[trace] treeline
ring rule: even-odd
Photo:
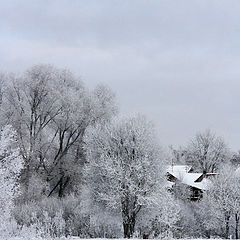
[[[208,237],[212,236],[229,237],[231,233],[238,238],[240,199],[239,178],[237,168],[239,160],[238,154],[233,154],[222,139],[208,131],[196,135],[188,146],[166,153],[158,143],[153,124],[141,115],[123,119],[117,117],[118,110],[114,93],[107,86],[99,85],[93,90],[87,89],[81,80],[73,75],[70,71],[56,68],[48,65],[38,65],[29,69],[23,74],[0,74],[1,111],[0,120],[1,127],[0,150],[0,204],[1,208],[0,227],[2,236],[24,236],[32,239],[36,237],[45,239],[71,235],[89,238],[118,238],[122,237],[157,238],[173,237],[177,238],[190,237]],[[199,202],[190,202],[187,187],[180,184],[173,192],[169,190],[166,175],[166,167],[173,162],[177,164],[191,164],[196,171],[220,173]]]

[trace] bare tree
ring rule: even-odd
[[[118,209],[121,213],[124,232],[124,237],[129,238],[133,235],[135,228],[136,220],[139,213],[143,208],[161,202],[161,197],[164,191],[164,185],[165,181],[164,174],[164,163],[161,156],[161,152],[157,142],[152,124],[143,117],[137,117],[128,119],[105,126],[99,126],[88,133],[85,140],[87,153],[88,166],[85,173],[87,180],[87,184],[92,193],[92,196],[96,203],[100,202],[109,209]]]
[[[205,214],[204,222],[206,227],[211,230],[212,229],[219,229],[223,223],[224,228],[223,235],[220,228],[220,233],[223,237],[228,238],[230,234],[230,230],[234,228],[234,233],[237,240],[239,236],[238,230],[239,228],[240,190],[240,177],[233,167],[229,166],[225,166],[220,172],[220,173],[211,183],[203,199],[200,210],[204,212]]]
[[[220,137],[215,136],[209,129],[204,132],[196,134],[195,138],[191,140],[191,141],[187,148],[186,149],[185,154],[186,162],[191,165],[193,166],[196,171],[207,172],[213,173],[214,172],[218,169],[221,164],[225,163],[230,161],[231,157],[230,151],[229,150],[226,144],[222,138]]]
[[[37,172],[44,176],[45,180],[50,182],[52,188],[49,195],[58,190],[59,197],[62,197],[64,191],[74,177],[76,172],[79,168],[83,161],[82,143],[83,136],[87,127],[100,121],[108,121],[116,112],[116,106],[114,100],[114,95],[108,88],[99,86],[93,91],[87,90],[80,79],[75,77],[72,73],[66,70],[58,69],[49,65],[37,65],[25,72],[25,74],[19,77],[13,76],[8,86],[3,102],[2,110],[3,110],[5,122],[11,123],[16,130],[20,140],[20,147],[25,165],[22,177],[27,190],[32,172]]]

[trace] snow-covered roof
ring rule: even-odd
[[[187,174],[179,175],[179,178],[178,179],[182,181],[184,183],[190,185],[196,181],[202,174],[200,173],[185,173]]]
[[[209,189],[210,183],[211,185],[211,180],[210,180],[206,178],[202,178],[204,179],[200,182],[198,182],[194,183],[194,187],[199,188],[197,189],[205,190]]]
[[[200,182],[195,182],[204,174],[202,173],[195,173],[189,172],[192,168],[191,166],[183,165],[178,165],[174,166],[170,166],[167,168],[167,172],[181,182],[185,184],[202,190],[206,190],[209,183],[209,180],[205,178]]]

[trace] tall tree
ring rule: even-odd
[[[141,210],[146,207],[159,203],[164,190],[165,182],[164,173],[164,162],[162,158],[160,148],[154,133],[154,129],[151,123],[147,121],[144,117],[139,116],[103,126],[99,126],[89,131],[85,139],[86,143],[86,147],[88,164],[86,171],[87,185],[92,193],[92,197],[96,203],[100,203],[108,209],[116,209],[120,211],[122,217],[122,221],[124,232],[124,237],[128,238],[132,237],[135,229],[136,220]]]
[[[225,163],[230,161],[231,157],[231,155],[228,147],[224,141],[221,137],[218,137],[209,130],[204,131],[206,132],[199,133],[192,139],[185,152],[185,156],[186,160],[187,163],[193,166],[196,171],[207,172],[213,173],[214,172],[218,169],[221,164]]]
[[[87,90],[80,79],[75,77],[71,72],[48,65],[38,65],[29,69],[21,77],[12,76],[3,99],[2,110],[5,118],[5,122],[11,123],[16,130],[20,140],[20,145],[21,153],[24,159],[24,172],[22,179],[26,187],[26,193],[28,188],[32,173],[38,173],[53,186],[48,195],[52,195],[57,190],[59,197],[62,197],[67,186],[73,185],[77,174],[83,161],[82,142],[83,136],[87,127],[101,121],[108,121],[116,112],[116,108],[114,94],[107,88],[103,86],[99,86],[93,91]]]

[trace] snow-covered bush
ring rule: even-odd
[[[13,226],[15,226],[14,221],[11,216],[11,212],[14,207],[14,200],[19,194],[19,186],[18,182],[21,171],[23,167],[23,160],[17,147],[17,138],[16,134],[14,130],[11,125],[7,125],[1,130],[0,143],[0,208],[1,212],[0,219],[0,234],[3,235],[14,233]]]
[[[53,197],[44,197],[38,201],[35,200],[26,202],[26,203],[17,205],[14,210],[14,215],[17,222],[26,233],[26,228],[34,229],[35,227],[37,233],[42,236],[46,233],[45,237],[49,236],[65,236],[72,235],[84,237],[90,237],[91,233],[90,226],[90,215],[88,210],[84,209],[82,202],[78,196],[73,195],[69,195],[61,199]]]
[[[89,229],[89,236],[93,237],[104,238],[121,238],[122,236],[122,225],[121,220],[122,222],[121,216],[115,212],[112,212],[99,206],[95,206],[91,211]]]
[[[41,237],[45,239],[50,238],[56,237],[65,236],[65,229],[66,225],[65,221],[63,217],[63,211],[60,205],[57,200],[51,201],[46,201],[44,204],[43,199],[41,202],[37,202],[33,201],[21,205],[16,207],[14,211],[14,215],[19,226],[21,230],[19,234],[23,234],[30,232],[32,236]]]
[[[178,201],[170,193],[166,191],[163,195],[159,197],[159,203],[156,205],[152,205],[144,209],[141,213],[136,223],[136,227],[137,231],[136,236],[142,238],[160,238],[173,236],[172,235],[175,230],[176,226],[180,216],[180,207]]]

